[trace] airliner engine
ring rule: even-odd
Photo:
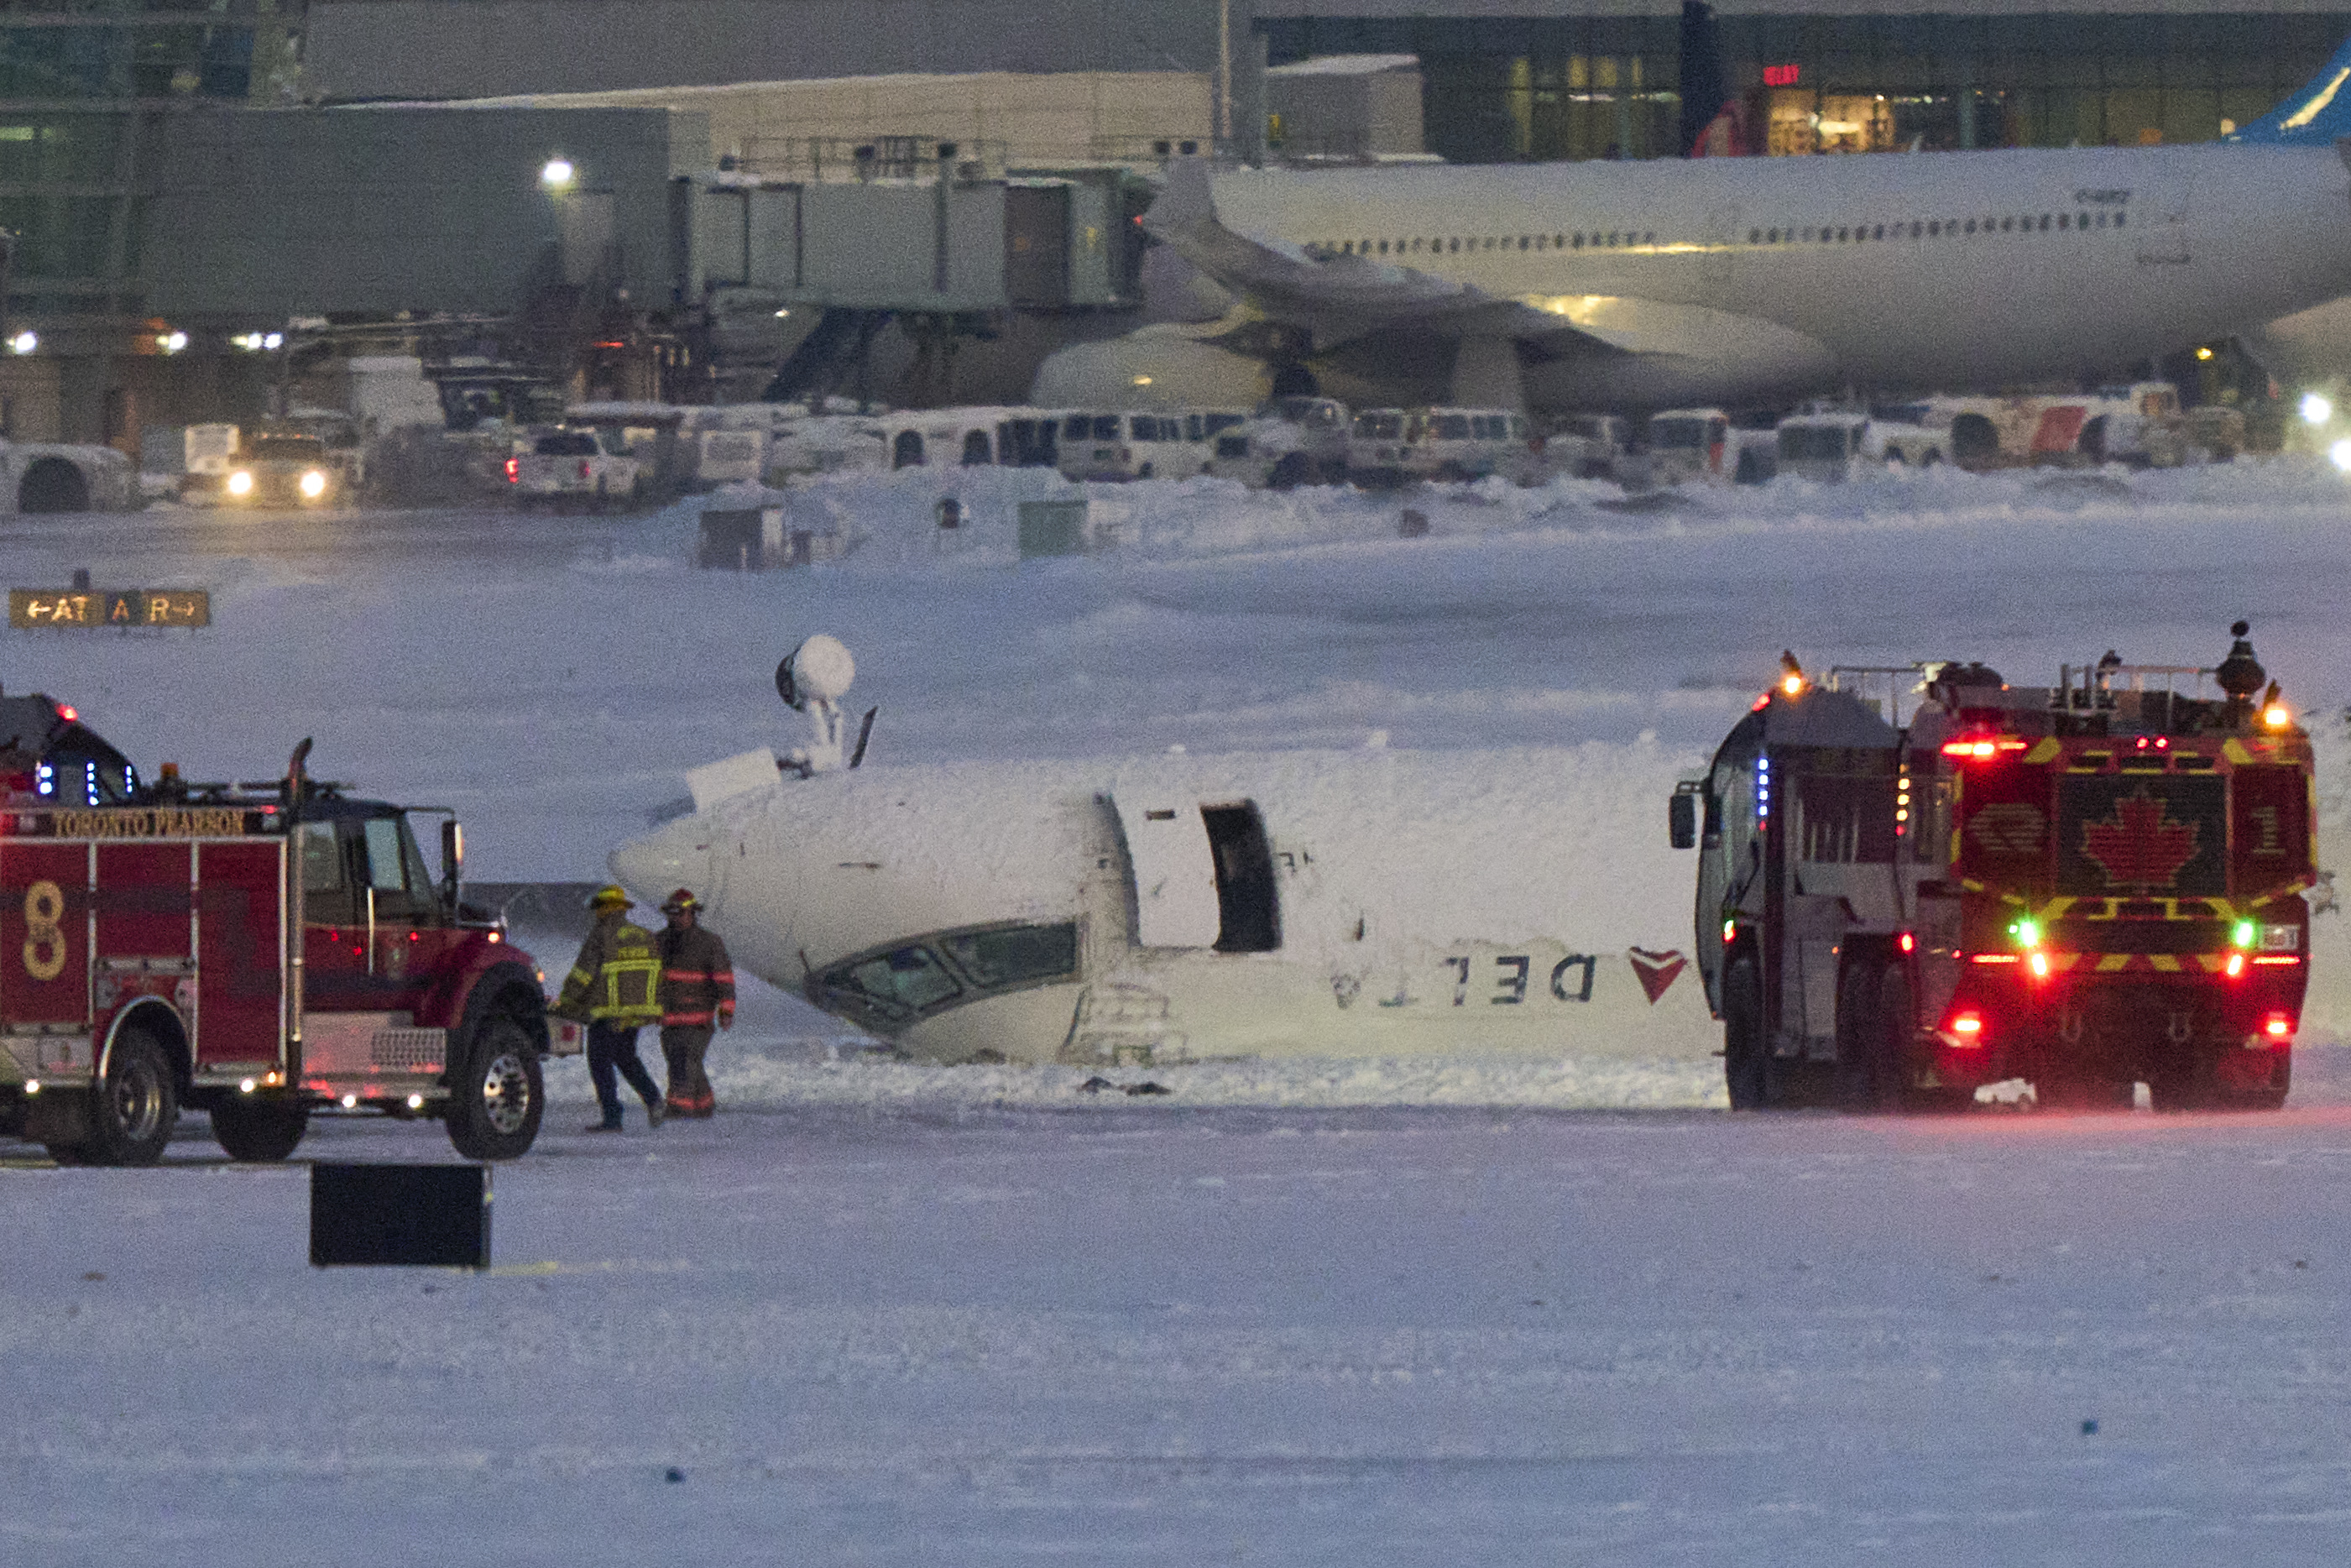
[[[1056,351],[1040,365],[1033,382],[1030,402],[1040,408],[1178,409],[1187,407],[1253,409],[1273,394],[1274,372],[1266,361],[1205,340],[1217,332],[1217,327],[1165,322],[1111,340],[1079,344]]]

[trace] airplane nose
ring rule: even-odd
[[[689,886],[706,899],[711,894],[708,828],[692,818],[667,825],[650,836],[621,846],[611,852],[607,864],[615,881],[642,901],[656,904],[674,887]]]

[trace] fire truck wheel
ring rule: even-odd
[[[1841,1108],[1855,1111],[1876,1110],[1880,1103],[1877,1080],[1884,1053],[1880,1039],[1884,1032],[1879,1009],[1879,978],[1875,966],[1858,959],[1847,965],[1839,983],[1836,1017],[1836,1099]]]
[[[503,1160],[519,1157],[532,1146],[545,1109],[541,1065],[531,1035],[514,1019],[494,1016],[476,1032],[446,1113],[447,1131],[456,1151],[471,1160]]]
[[[150,1166],[159,1160],[178,1119],[177,1086],[171,1066],[162,1046],[142,1030],[126,1029],[111,1049],[107,1074],[89,1107],[89,1139],[77,1153],[90,1165]]]
[[[1751,957],[1742,954],[1731,962],[1722,982],[1726,1082],[1732,1110],[1751,1110],[1768,1106],[1770,1084],[1762,1027],[1762,1002],[1759,973]]]
[[[232,1160],[251,1163],[277,1163],[288,1158],[306,1134],[309,1110],[306,1103],[277,1101],[256,1101],[242,1097],[215,1103],[210,1113],[215,1139]]]

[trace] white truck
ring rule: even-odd
[[[637,497],[642,471],[638,460],[619,447],[619,442],[587,429],[559,429],[534,437],[529,451],[507,459],[506,475],[517,507],[582,505],[600,510],[616,502],[625,504]]]
[[[1780,422],[1775,432],[1776,472],[1822,482],[1843,483],[1869,472],[1907,467],[1928,468],[1949,462],[1947,434],[1920,425],[1875,418],[1869,413],[1849,411],[1820,411],[1792,416]]]
[[[1254,488],[1290,489],[1302,485],[1340,485],[1347,479],[1349,411],[1343,402],[1322,397],[1290,396],[1270,401],[1251,417],[1218,433],[1213,439],[1207,471],[1216,476],[1238,479]]]
[[[1584,479],[1613,477],[1634,441],[1631,422],[1619,415],[1585,413],[1565,416],[1556,421],[1544,446],[1544,457],[1552,472]]]

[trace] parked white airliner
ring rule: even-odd
[[[1241,301],[1220,323],[1164,328],[1061,351],[1040,371],[1034,399],[1046,407],[1141,401],[1230,405],[1305,369],[1331,393],[1358,402],[1520,401],[1546,409],[1747,402],[1841,389],[1988,388],[2111,371],[2351,293],[2351,172],[2333,148],[2183,146],[1808,158],[1221,172],[1192,161],[1176,165],[1145,226]]]

